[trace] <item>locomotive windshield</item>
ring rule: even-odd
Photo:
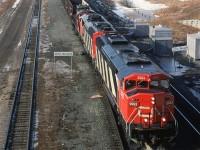
[[[166,88],[168,89],[169,87],[169,80],[167,79],[165,80],[161,80],[160,83],[161,87]]]
[[[169,87],[169,80],[167,79],[165,80],[154,80],[150,81],[150,88],[158,88],[160,85],[161,88],[165,88],[168,89]]]
[[[127,80],[125,85],[125,89],[128,90],[132,89],[136,87],[136,81],[134,80]]]
[[[155,88],[159,86],[159,81],[158,80],[154,80],[150,82],[150,88]]]
[[[135,80],[129,80],[131,79],[127,80],[126,80],[125,84],[125,88],[126,90],[130,90],[137,87],[140,88],[148,88],[148,81],[140,80],[136,82]]]
[[[138,88],[148,88],[149,85],[149,88],[161,88],[168,89],[170,85],[169,82],[169,80],[168,79],[162,80],[153,80],[149,82],[148,81],[140,80],[137,81],[129,79],[130,80],[126,80],[125,83],[125,90],[129,90],[133,89],[137,87]]]
[[[140,88],[148,88],[148,82],[143,80],[137,82],[137,86]]]

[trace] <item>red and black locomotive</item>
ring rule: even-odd
[[[73,23],[81,38],[88,54],[91,56],[96,68],[101,76],[107,93],[112,105],[116,110],[118,114],[120,122],[125,124],[125,129],[131,139],[132,138],[138,140],[144,140],[150,142],[154,142],[158,139],[170,139],[176,136],[177,124],[174,114],[174,97],[170,91],[170,77],[166,74],[149,59],[143,54],[139,53],[139,49],[128,41],[120,34],[112,26],[105,18],[91,10],[88,6],[79,5],[76,8],[75,14],[73,16]]]

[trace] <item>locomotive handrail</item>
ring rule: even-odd
[[[130,134],[130,128],[131,124],[135,119],[138,115],[138,112],[131,121],[129,125],[129,136]]]
[[[176,137],[178,134],[178,123],[175,117],[171,111],[170,111],[169,107],[166,107],[175,121],[176,131]]]
[[[135,108],[129,117],[126,123],[126,131],[127,133],[127,128],[129,119],[130,119],[134,112],[135,112],[136,108]]]
[[[128,122],[131,117],[137,108],[135,108],[128,118],[127,122],[126,122],[126,133],[127,133],[127,129],[128,129]],[[135,119],[136,116],[133,119]],[[129,124],[129,127],[131,123]],[[133,120],[131,121],[132,122]],[[138,115],[136,114],[136,115]]]

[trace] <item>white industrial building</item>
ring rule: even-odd
[[[188,55],[195,59],[200,59],[200,32],[193,34],[187,34],[187,41],[188,51]]]
[[[157,26],[150,26],[149,34],[150,40],[150,45],[151,45],[153,49],[153,53],[154,53],[159,56],[170,56],[172,53],[173,42],[172,37],[172,29],[159,25]]]

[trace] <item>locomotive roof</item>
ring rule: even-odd
[[[91,35],[96,32],[101,31],[106,31],[104,30],[113,31],[109,34],[104,35],[100,36],[97,40],[97,47],[101,45],[101,50],[104,54],[110,65],[116,69],[116,72],[119,79],[122,79],[127,76],[134,73],[149,74],[154,74],[160,72],[162,70],[153,64],[152,64],[151,60],[144,55],[139,53],[139,49],[128,41],[121,35],[117,33],[117,32],[110,23],[102,16],[98,14],[94,13],[90,14],[86,14],[81,17],[84,22],[89,34]],[[112,32],[116,31],[116,33]]]

